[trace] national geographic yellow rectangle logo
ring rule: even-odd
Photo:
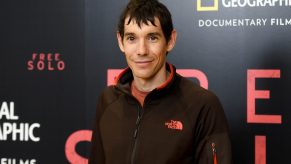
[[[202,6],[202,5],[201,1],[203,0],[197,0],[197,11],[218,11],[218,0],[212,0],[214,1],[213,6]]]

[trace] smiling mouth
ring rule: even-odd
[[[152,61],[136,61],[134,62],[139,64],[140,63],[150,63]]]
[[[147,61],[135,61],[135,62],[137,65],[142,67],[147,66],[153,61],[149,60]]]

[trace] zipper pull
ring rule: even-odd
[[[212,142],[211,146],[212,146],[213,160],[213,164],[217,164],[217,160],[216,151],[216,147],[214,146],[216,146],[214,142]]]
[[[139,129],[140,122],[142,118],[142,113],[143,115],[142,111],[138,105],[138,114],[136,122],[136,126],[133,136],[135,140],[137,137],[137,136]]]
[[[133,139],[136,139],[138,131],[139,130],[135,129],[133,137],[135,138]]]
[[[136,121],[136,125],[139,125],[141,118],[139,115]]]

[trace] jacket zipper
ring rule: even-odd
[[[217,157],[216,150],[216,146],[214,142],[212,142],[211,146],[212,146],[213,160],[213,164],[217,164]]]
[[[136,153],[136,149],[138,140],[138,135],[140,124],[143,114],[143,113],[140,107],[138,107],[138,117],[137,117],[135,130],[133,136],[134,143],[133,144],[133,150],[131,156],[131,164],[134,164],[135,157]]]

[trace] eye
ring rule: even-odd
[[[133,36],[129,36],[125,39],[129,41],[134,41],[135,39],[135,37]]]
[[[149,35],[149,40],[153,42],[157,41],[158,39],[158,37],[156,36],[151,35],[150,37]]]

